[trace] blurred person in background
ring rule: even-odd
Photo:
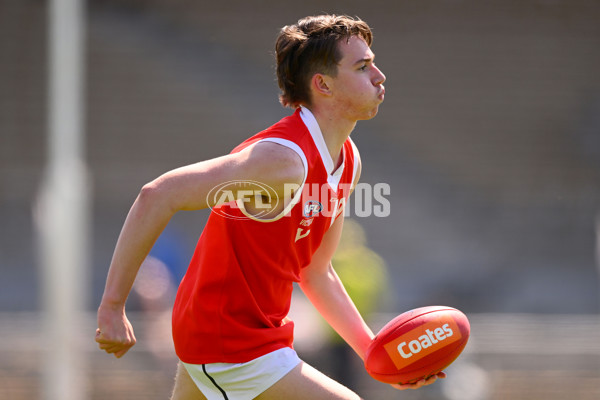
[[[302,361],[293,349],[293,322],[287,317],[294,281],[298,283],[316,309],[362,359],[374,336],[348,295],[331,264],[342,231],[344,206],[360,175],[361,165],[358,151],[349,137],[358,121],[374,118],[384,98],[384,75],[376,66],[371,48],[372,31],[364,21],[344,16],[323,15],[301,19],[297,24],[283,27],[276,41],[277,72],[282,104],[295,110],[293,114],[242,143],[228,155],[170,171],[144,186],[130,210],[116,245],[98,315],[97,343],[102,350],[121,358],[135,343],[134,331],[125,313],[125,303],[141,264],[175,211],[213,208],[186,273],[179,287],[173,310],[173,338],[179,362],[172,399],[360,399],[357,394]],[[399,389],[423,387],[446,375],[441,373],[413,384],[392,385]]]

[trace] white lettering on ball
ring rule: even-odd
[[[424,349],[432,346],[440,342],[453,335],[453,332],[448,323],[443,325],[443,326],[436,328],[432,331],[428,329],[426,331],[426,335],[419,336],[418,340],[412,340],[409,342],[404,341],[397,346],[397,350],[402,357],[406,359],[411,357],[415,354],[420,352]]]

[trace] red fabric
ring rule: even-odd
[[[198,243],[187,272],[179,287],[173,311],[173,336],[177,355],[184,362],[196,364],[219,362],[246,362],[282,347],[292,347],[294,323],[287,316],[290,306],[293,282],[298,282],[301,269],[309,264],[325,233],[332,223],[332,216],[325,211],[305,214],[305,207],[309,200],[323,201],[318,191],[309,197],[305,196],[293,207],[289,214],[271,222],[262,222],[247,218],[231,203],[223,205],[221,210],[240,219],[227,218],[212,211]],[[301,119],[299,111],[249,139],[232,151],[236,152],[264,138],[280,138],[292,141],[302,149],[308,161],[308,172],[304,188],[304,194],[316,185],[326,185],[328,195],[347,199],[349,186],[353,178],[354,153],[349,139],[343,146],[344,167],[337,193],[327,185],[327,173],[311,135]]]

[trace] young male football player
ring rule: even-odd
[[[384,98],[384,75],[374,63],[371,30],[365,22],[345,16],[321,15],[302,19],[297,24],[283,27],[276,41],[277,72],[281,104],[295,109],[294,113],[242,143],[228,155],[170,171],[144,186],[129,212],[116,245],[98,315],[96,339],[101,349],[120,358],[135,344],[133,329],[125,314],[125,302],[141,263],[172,216],[176,211],[213,208],[176,297],[173,313],[173,334],[176,352],[180,360],[172,400],[212,399],[359,399],[358,395],[300,360],[293,348],[293,322],[287,318],[294,281],[298,283],[317,310],[362,359],[374,336],[348,296],[331,263],[343,226],[343,209],[352,188],[358,181],[361,169],[359,153],[349,137],[358,121],[374,118]],[[422,387],[445,375],[441,374],[409,385],[393,385],[400,389]]]

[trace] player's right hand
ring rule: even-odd
[[[99,348],[118,358],[122,357],[136,342],[132,325],[126,316],[123,308],[119,309],[113,309],[109,307],[105,307],[101,306],[98,311],[98,329],[96,330],[95,341],[99,344]]]
[[[446,372],[440,372],[427,378],[422,379],[414,383],[408,384],[392,384],[391,386],[395,388],[400,390],[413,389],[418,389],[424,386],[429,385],[433,383],[438,379],[442,379],[446,378]]]

